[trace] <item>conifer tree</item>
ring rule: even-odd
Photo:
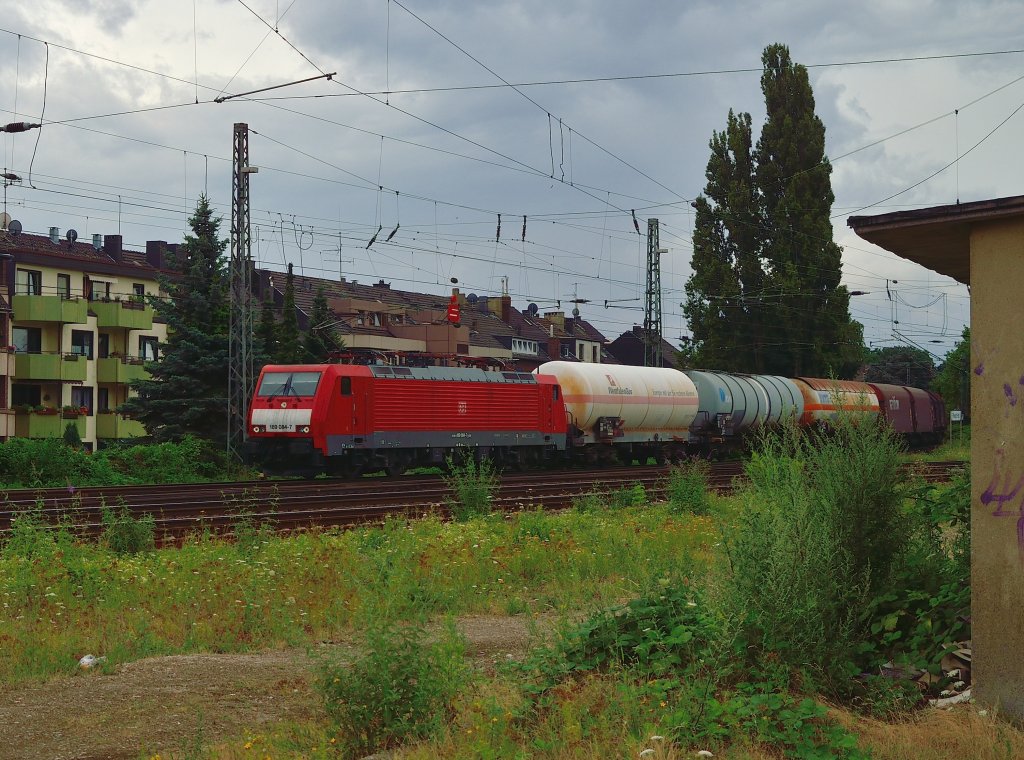
[[[295,286],[293,268],[293,264],[288,264],[282,311],[282,318],[278,325],[277,334],[278,347],[276,359],[278,363],[285,364],[302,363],[306,358],[305,348],[301,339],[295,299]]]
[[[226,262],[223,255],[228,241],[219,237],[220,219],[214,217],[207,198],[201,195],[189,222],[192,231],[169,262],[174,275],[161,279],[161,288],[168,297],[150,297],[149,301],[157,315],[167,323],[168,338],[160,347],[160,360],[146,365],[151,378],[131,383],[139,395],[128,400],[119,410],[138,420],[156,440],[176,440],[187,434],[194,434],[222,446],[226,440],[229,345],[228,338],[228,288]]]
[[[261,365],[277,363],[278,347],[278,325],[273,302],[273,294],[272,289],[261,302],[260,318],[256,328],[257,363]]]
[[[814,111],[815,103],[806,68],[791,61],[787,46],[775,43],[764,50],[762,84],[767,116],[755,149],[750,149],[750,115],[729,113],[726,130],[713,135],[704,197],[698,199],[694,236],[693,275],[686,285],[687,299],[684,309],[693,337],[691,355],[699,365],[794,376],[804,375],[849,377],[856,369],[863,353],[862,327],[849,316],[849,291],[840,284],[841,249],[832,241],[830,164],[824,154],[825,127]]]
[[[345,344],[337,335],[332,325],[335,319],[329,307],[323,287],[319,287],[313,303],[310,320],[310,328],[306,338],[305,345],[308,361],[319,363],[327,361],[330,354],[343,348]]]

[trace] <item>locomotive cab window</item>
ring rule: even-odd
[[[322,372],[267,372],[263,377],[258,390],[257,395],[261,397],[286,396],[311,396],[315,394]]]
[[[559,398],[559,386],[555,385],[556,386],[552,386],[552,396],[553,400],[558,400]]]
[[[341,395],[346,396],[350,396],[352,393],[352,384],[351,377],[341,377]]]

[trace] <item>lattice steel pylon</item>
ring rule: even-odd
[[[248,126],[244,123],[235,123],[233,131],[232,207],[229,273],[230,300],[229,313],[229,341],[227,453],[242,460],[248,432],[247,410],[255,377],[253,342],[252,272],[250,228],[249,176],[258,169],[249,166],[248,141]]]
[[[665,251],[659,247],[659,219],[648,219],[647,254],[647,264],[644,327],[643,337],[645,349],[644,358],[644,366],[662,366],[662,306],[660,256]]]

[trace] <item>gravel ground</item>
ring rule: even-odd
[[[304,720],[318,715],[318,700],[312,688],[317,650],[292,649],[240,654],[198,654],[157,657],[114,666],[110,672],[84,671],[45,682],[0,689],[0,760],[81,760],[118,759],[135,760],[145,753],[187,748],[198,741],[211,742],[280,721]],[[520,657],[527,649],[531,639],[531,617],[462,617],[457,625],[469,642],[469,656],[485,670],[509,656]],[[351,647],[334,641],[316,648],[331,655]]]

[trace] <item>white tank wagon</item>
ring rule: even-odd
[[[571,421],[581,432],[583,445],[602,443],[652,445],[646,453],[659,458],[679,454],[689,440],[689,429],[697,413],[698,399],[696,385],[684,374],[674,369],[555,361],[542,364],[536,372],[556,377],[561,387],[567,411],[571,416]],[[661,444],[675,444],[679,451],[666,450]],[[646,452],[641,448],[636,451],[638,456]]]

